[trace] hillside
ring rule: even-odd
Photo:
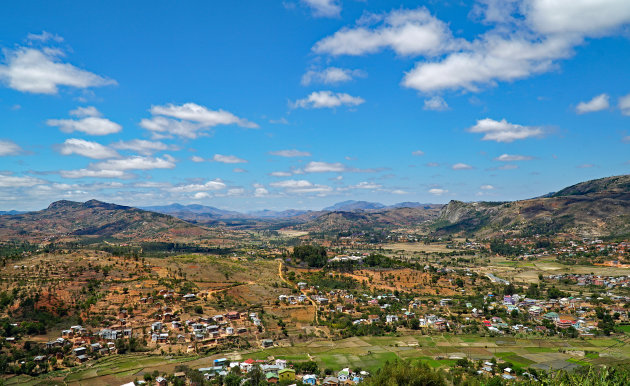
[[[442,205],[426,205],[422,207],[412,208],[397,208],[367,211],[343,211],[327,212],[314,219],[296,227],[301,230],[305,230],[311,232],[335,232],[358,231],[391,228],[407,226],[414,226],[437,218]]]
[[[44,210],[14,215],[0,215],[0,240],[23,238],[37,240],[44,240],[53,237],[72,239],[95,236],[122,239],[145,240],[170,240],[204,235],[208,232],[203,228],[186,222],[171,216],[146,211],[130,207],[101,202],[96,200],[91,200],[84,203],[63,200],[54,202]]]
[[[566,188],[548,196],[513,202],[482,202],[466,203],[452,200],[441,212],[433,228],[439,233],[454,233],[488,235],[509,231],[521,234],[549,234],[567,232],[582,236],[611,236],[630,234],[630,175],[624,175],[583,182]]]

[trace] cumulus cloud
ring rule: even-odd
[[[302,2],[312,9],[314,16],[319,17],[339,17],[341,10],[341,5],[339,4],[339,0],[302,0]]]
[[[305,98],[296,100],[296,101],[290,104],[292,108],[333,108],[341,106],[357,106],[362,104],[365,102],[364,98],[352,96],[346,93],[334,93],[331,91],[318,91],[312,93]]]
[[[335,67],[330,67],[320,70],[308,70],[303,76],[301,80],[301,85],[307,86],[313,83],[330,84],[337,84],[350,81],[357,77],[366,77],[365,72],[358,70],[347,69]]]
[[[507,162],[520,161],[524,161],[531,160],[534,158],[530,156],[511,154],[503,154],[493,159],[496,161]]]
[[[47,125],[57,127],[63,132],[70,133],[76,131],[92,135],[106,135],[119,132],[123,129],[120,125],[105,118],[102,118],[100,113],[95,107],[79,107],[79,108],[70,112],[73,116],[82,117],[79,119],[50,119],[46,121]]]
[[[65,142],[57,147],[60,154],[65,155],[77,154],[88,158],[99,159],[114,158],[120,155],[114,150],[98,143],[74,138],[65,140]]]
[[[152,141],[137,139],[126,141],[120,141],[111,145],[113,147],[120,150],[127,150],[134,151],[142,155],[150,155],[158,151],[171,150],[176,150],[175,146],[170,146],[164,143],[157,141]]]
[[[237,196],[241,195],[245,193],[245,190],[242,188],[230,188],[232,189],[228,189],[227,194],[229,196]]]
[[[197,200],[209,198],[212,196],[209,193],[205,192],[198,192],[193,195],[194,200],[195,199]]]
[[[19,154],[22,152],[22,148],[20,146],[13,142],[8,140],[0,140],[0,156],[4,156],[15,155]]]
[[[619,97],[618,106],[620,110],[623,115],[630,115],[630,94],[629,94],[625,96],[620,98]]]
[[[275,172],[271,172],[270,175],[276,177],[288,177],[292,175],[292,173],[291,172],[281,171],[273,171]]]
[[[194,162],[199,163],[207,161],[202,157],[198,156],[192,156],[191,159]]]
[[[97,163],[93,165],[92,169],[99,170],[140,170],[163,169],[171,169],[175,167],[174,159],[170,155],[166,155],[162,158],[158,157],[153,157],[133,156],[119,159],[115,159]]]
[[[469,132],[476,133],[484,133],[482,140],[489,140],[499,142],[512,142],[516,140],[542,136],[545,133],[541,127],[519,125],[510,123],[503,119],[500,122],[489,118],[485,118],[477,121],[476,125],[468,129]]]
[[[27,187],[31,187],[37,185],[45,183],[43,180],[29,176],[21,177],[5,174],[0,174],[0,187],[5,188]]]
[[[236,125],[247,128],[258,128],[257,124],[242,118],[238,117],[230,112],[223,110],[211,110],[203,106],[192,103],[186,103],[182,105],[177,105],[169,104],[161,106],[152,106],[150,110],[153,117],[149,119],[141,119],[140,126],[150,131],[157,138],[169,137],[174,135],[186,138],[193,139],[204,134],[204,130],[220,125]]]
[[[225,183],[219,179],[215,179],[207,182],[203,184],[188,184],[175,186],[168,189],[173,192],[195,192],[216,191],[225,189],[227,187]]]
[[[115,81],[78,68],[62,61],[64,54],[61,50],[49,47],[40,49],[29,47],[19,47],[13,50],[4,49],[4,60],[0,67],[0,80],[11,88],[23,92],[43,94],[57,94],[60,86],[79,88],[88,88],[116,84]],[[39,40],[43,42],[50,39],[48,35],[31,35],[35,40],[39,36]]]
[[[328,163],[326,162],[310,161],[304,169],[305,172],[310,173],[336,172],[342,172],[347,171],[347,167],[341,163]]]
[[[80,169],[76,170],[64,170],[60,171],[60,175],[65,178],[70,178],[74,179],[83,178],[118,178],[122,179],[127,178],[131,178],[132,175],[121,170],[110,170],[84,169]]]
[[[376,189],[380,189],[384,186],[383,185],[372,182],[368,182],[364,181],[363,182],[359,182],[358,184],[351,186],[351,188],[358,189],[364,189],[369,190]]]
[[[272,151],[268,153],[271,155],[290,158],[293,157],[310,157],[311,153],[310,152],[295,150],[297,149],[289,149],[291,150],[286,150]]]
[[[243,163],[247,163],[248,161],[246,160],[233,155],[227,155],[215,154],[213,158],[214,161],[217,162],[230,164]]]
[[[425,99],[423,109],[426,110],[439,111],[443,111],[448,110],[449,106],[443,98],[439,96],[434,96],[434,97],[427,99]]]
[[[445,194],[448,193],[448,190],[439,188],[433,188],[428,190],[429,193],[436,196],[440,196]]]
[[[324,53],[334,55],[360,55],[378,52],[385,48],[390,48],[400,55],[435,55],[456,44],[447,24],[432,16],[426,8],[421,7],[413,10],[395,10],[384,16],[372,15],[371,20],[381,22],[376,26],[372,28],[360,25],[353,28],[344,28],[316,43],[313,49],[316,53]]]
[[[284,180],[286,181],[271,182],[270,186],[284,189],[288,192],[293,193],[324,193],[332,191],[331,187],[324,185],[314,184],[309,181],[305,180]]]
[[[469,170],[473,169],[473,167],[467,164],[463,163],[457,163],[453,165],[452,164],[452,169],[455,170]]]
[[[269,193],[269,191],[261,184],[256,183],[252,185],[255,189],[254,194],[255,197],[263,197],[268,195]]]
[[[577,105],[576,110],[578,114],[582,114],[586,113],[599,111],[604,110],[609,108],[610,106],[609,102],[610,98],[607,94],[604,93],[596,96],[589,101],[585,102],[581,102]]]
[[[423,156],[425,154],[424,151],[420,150],[417,150],[412,152],[412,155],[417,156]]]

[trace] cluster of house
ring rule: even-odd
[[[240,362],[231,362],[224,358],[213,360],[213,366],[209,367],[199,368],[198,371],[202,373],[206,379],[211,379],[218,376],[225,376],[234,368],[238,367],[242,374],[250,373],[257,365],[264,375],[267,382],[273,384],[281,382],[298,380],[304,383],[312,385],[351,385],[359,383],[369,374],[365,371],[357,372],[353,372],[348,368],[344,368],[335,375],[321,377],[315,374],[296,374],[296,371],[288,365],[286,360],[280,359],[270,360],[272,361],[250,359]]]
[[[604,287],[611,289],[619,287],[625,288],[630,287],[630,275],[618,276],[607,276],[584,274],[563,274],[561,275],[552,275],[546,276],[547,279],[559,281],[563,281],[567,280],[579,286],[583,286],[592,285]]]
[[[179,343],[198,341],[205,343],[221,343],[230,337],[237,335],[248,333],[247,327],[238,323],[241,318],[241,314],[237,311],[231,311],[224,314],[220,314],[210,317],[203,316],[195,319],[189,319],[185,321],[181,321],[178,317],[168,318],[171,322],[167,323],[157,321],[151,324],[151,341],[158,343],[168,343],[170,338],[174,338]],[[260,323],[257,319],[256,314],[252,314],[255,319]],[[185,332],[192,330],[190,333]]]
[[[114,341],[120,339],[127,337],[131,337],[132,331],[131,329],[116,330],[104,329],[97,334],[92,334],[85,328],[79,325],[75,325],[61,332],[61,337],[46,343],[46,348],[51,349],[57,347],[63,347],[69,345],[73,346],[72,352],[77,362],[81,363],[86,362],[89,358],[88,353],[97,353],[100,355],[105,355],[115,353],[116,349]],[[57,353],[57,359],[62,359],[63,357],[61,353]]]

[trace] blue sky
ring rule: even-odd
[[[283,1],[195,2],[15,2],[2,8],[0,26],[0,209],[41,209],[56,200],[99,200],[137,206],[173,203],[198,203],[237,210],[301,208],[315,209],[347,199],[379,201],[388,204],[404,201],[443,203],[452,200],[510,200],[534,197],[586,179],[629,173],[630,163],[630,3],[626,0],[493,0],[465,1],[287,0]]]

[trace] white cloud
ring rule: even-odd
[[[433,188],[428,191],[431,195],[440,196],[444,194],[448,193],[448,190],[439,188]]]
[[[630,94],[629,94],[625,96],[620,98],[619,97],[618,106],[620,110],[623,115],[630,115]]]
[[[10,175],[0,174],[0,187],[5,188],[30,187],[44,183],[44,181],[37,178],[27,176],[25,177],[21,177]]]
[[[496,188],[492,185],[483,185],[479,188],[482,190],[492,190]]]
[[[234,168],[233,171],[235,173],[247,173],[247,170],[242,168]]]
[[[100,117],[100,112],[94,107],[80,107],[70,112],[72,115],[79,116],[83,116],[83,118],[74,120],[72,119],[50,119],[46,121],[47,125],[52,126],[57,126],[63,132],[69,133],[77,131],[92,135],[106,135],[119,132],[123,129],[120,125],[105,118]]]
[[[74,138],[65,140],[65,142],[57,147],[59,152],[63,155],[77,154],[86,157],[96,159],[102,159],[118,157],[119,155],[116,151],[108,147],[98,143]]]
[[[242,188],[230,188],[232,189],[228,189],[227,194],[229,196],[237,196],[241,195],[245,193],[245,190]]]
[[[133,176],[121,170],[107,170],[85,169],[80,169],[76,170],[64,170],[60,171],[60,175],[65,178],[130,178]]]
[[[339,0],[302,0],[303,4],[304,3],[313,10],[313,15],[317,17],[339,17],[341,10],[341,5],[339,4]]]
[[[582,114],[592,112],[594,112],[610,108],[609,99],[611,98],[605,93],[596,96],[587,102],[581,102],[577,105],[576,110],[578,114]]]
[[[271,172],[270,175],[276,177],[288,177],[292,175],[292,173],[291,172],[279,171],[273,171],[275,172]]]
[[[489,140],[499,142],[512,142],[516,140],[542,136],[544,132],[542,128],[533,126],[524,126],[510,123],[503,119],[500,122],[489,118],[485,118],[477,121],[476,125],[468,129],[469,132],[476,133],[484,133],[482,140]]]
[[[4,49],[4,64],[0,64],[0,79],[13,89],[24,92],[44,94],[57,94],[59,86],[63,86],[79,88],[84,88],[117,84],[114,80],[108,79],[76,67],[71,64],[62,62],[61,57],[65,56],[61,50],[48,48],[40,49],[26,47],[19,47],[14,50]]]
[[[364,98],[352,96],[346,93],[334,93],[330,91],[316,91],[318,92],[313,92],[305,98],[296,100],[295,102],[291,103],[291,107],[296,108],[331,108],[338,107],[343,105],[348,106],[357,106],[365,102]]]
[[[365,72],[358,70],[347,69],[335,67],[329,67],[319,71],[315,70],[308,70],[303,76],[301,80],[301,85],[307,86],[313,83],[332,84],[337,84],[350,81],[357,77],[366,77]]]
[[[381,25],[375,28],[367,28],[363,26],[358,26],[354,28],[344,28],[316,43],[313,49],[316,53],[325,53],[333,55],[360,55],[374,53],[388,47],[400,55],[436,55],[455,44],[447,24],[432,16],[426,8],[421,7],[413,10],[395,10],[384,16],[372,15],[370,19],[382,21]]]
[[[63,37],[59,36],[60,35],[50,33],[46,31],[42,31],[42,33],[40,34],[29,33],[27,36],[27,40],[32,41],[38,41],[44,43],[51,40],[55,42],[60,43],[64,41]]]
[[[21,147],[15,143],[11,141],[5,140],[0,140],[0,156],[4,156],[15,155],[20,154],[22,151]]]
[[[463,163],[457,163],[453,165],[452,164],[452,169],[455,170],[469,170],[473,169],[473,167],[467,164]]]
[[[253,185],[255,189],[254,196],[256,197],[260,197],[267,196],[269,193],[267,189],[261,184],[255,183]]]
[[[401,189],[395,189],[397,190],[392,190],[391,192],[392,194],[401,195],[405,195],[410,193],[406,191]]]
[[[291,150],[286,150],[272,151],[268,153],[272,155],[291,158],[289,157],[310,157],[311,153],[310,152],[295,150],[297,149],[289,149]]]
[[[429,163],[425,164],[425,166],[430,167],[438,167],[439,165],[439,163],[433,162],[427,162]]]
[[[412,155],[417,156],[423,156],[425,154],[424,151],[420,150],[417,150],[412,152]]]
[[[154,153],[154,152],[168,150],[168,149],[175,150],[175,147],[168,145],[158,141],[152,141],[137,139],[127,141],[120,141],[111,145],[113,147],[117,149],[124,150],[129,150],[134,151],[142,155],[150,155]]]
[[[174,192],[191,192],[214,191],[221,190],[226,188],[226,184],[219,179],[215,179],[207,182],[203,184],[194,184],[180,185],[172,187],[167,190]]]
[[[194,162],[198,163],[205,162],[205,159],[201,157],[197,156],[193,156],[192,155],[191,160]]]
[[[507,162],[520,161],[524,161],[531,160],[534,158],[530,156],[511,154],[513,155],[507,154],[503,154],[493,159],[496,161]]]
[[[444,111],[449,109],[449,107],[445,100],[442,97],[438,96],[434,96],[434,97],[427,99],[425,99],[423,109],[425,110],[440,111]]]
[[[518,169],[519,167],[518,165],[510,164],[505,164],[507,165],[503,165],[497,168],[499,170],[511,170]]]
[[[287,180],[283,181],[275,182],[270,183],[271,186],[284,189],[288,192],[293,193],[324,193],[332,191],[331,187],[324,185],[314,184],[309,181],[305,180]]]
[[[92,166],[91,169],[98,170],[140,170],[163,169],[171,169],[175,167],[174,159],[170,155],[165,155],[164,158],[156,157],[133,156],[119,159],[115,159],[97,163]]]
[[[100,112],[96,107],[92,106],[86,106],[84,107],[80,106],[75,109],[70,111],[70,115],[72,115],[78,117],[99,117],[103,115]]]
[[[361,182],[356,185],[351,186],[351,188],[358,189],[368,189],[366,190],[375,189],[379,189],[383,187],[383,185],[371,182],[367,182],[363,181],[365,182]]]
[[[248,161],[244,159],[237,157],[233,155],[227,155],[215,154],[213,158],[214,161],[217,162],[230,164],[243,163],[247,163]]]
[[[193,195],[194,200],[195,199],[197,200],[209,198],[212,196],[209,193],[205,192],[198,192]]]
[[[530,0],[525,2],[525,12],[527,16],[527,20],[534,30],[546,34],[574,34],[594,36],[600,36],[630,21],[630,2],[623,0]]]
[[[167,137],[174,135],[186,138],[194,139],[203,134],[205,129],[211,128],[220,125],[230,125],[235,124],[242,127],[249,128],[258,128],[257,124],[237,116],[225,110],[210,110],[203,106],[192,103],[186,103],[182,105],[176,105],[170,104],[162,106],[152,106],[150,111],[153,117],[149,119],[141,119],[140,126],[152,132],[155,138]]]
[[[342,172],[347,171],[346,166],[341,163],[330,163],[324,162],[310,161],[304,169],[305,172],[310,173],[334,172]]]

